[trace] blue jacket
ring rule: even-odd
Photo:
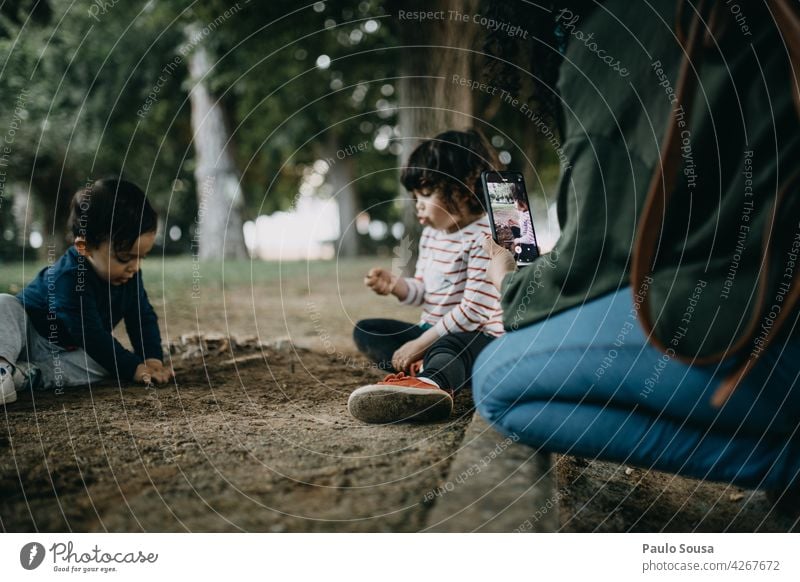
[[[90,263],[81,256],[73,246],[52,265],[41,270],[34,279],[17,296],[22,303],[32,324],[38,333],[51,342],[67,349],[82,348],[112,375],[124,381],[133,379],[136,367],[148,358],[162,359],[161,338],[156,315],[149,301],[143,285],[141,271],[123,285],[113,286],[99,278]],[[135,353],[128,351],[112,336],[112,331],[122,318]]]

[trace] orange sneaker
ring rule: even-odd
[[[453,411],[453,400],[452,395],[433,384],[418,378],[406,376],[403,372],[387,376],[382,382],[363,386],[351,393],[348,402],[348,409],[355,418],[368,423],[390,423],[410,420],[417,421],[433,421],[447,419]]]

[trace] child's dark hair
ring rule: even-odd
[[[472,129],[464,132],[451,130],[440,134],[420,144],[412,153],[401,174],[401,182],[408,192],[420,191],[425,192],[439,190],[448,209],[456,213],[460,207],[465,207],[474,214],[486,211],[482,185],[479,178],[481,172],[502,169],[496,153],[479,131]]]
[[[142,234],[157,231],[157,214],[148,201],[143,191],[133,183],[114,177],[98,180],[77,191],[71,202],[69,225],[73,240],[78,237],[83,237],[88,245],[97,247],[106,241],[110,241],[114,252],[128,252],[135,242]]]

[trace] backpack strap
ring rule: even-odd
[[[712,397],[712,404],[717,407],[723,406],[740,382],[749,372],[755,363],[766,350],[789,319],[800,302],[800,268],[796,268],[779,312],[758,351],[753,351],[747,359],[731,374],[719,386]],[[800,119],[800,7],[794,0],[769,0],[769,6],[773,14],[773,18],[779,30],[788,54],[791,73],[790,87],[798,115]],[[773,216],[779,215],[782,203],[785,198],[800,189],[800,170],[793,173],[782,185],[776,197],[773,209]],[[772,229],[766,229],[763,246],[766,264],[760,275],[759,287],[766,287],[766,280],[769,274],[770,242],[769,234]],[[756,314],[760,322],[763,311]],[[755,332],[747,339],[752,341]]]
[[[638,293],[641,300],[638,316],[649,342],[666,354],[667,348],[654,332],[654,323],[651,315],[649,295],[645,282],[653,272],[662,234],[667,205],[676,188],[681,166],[679,130],[672,116],[668,121],[662,144],[660,162],[653,173],[637,228],[631,267],[631,285],[633,293]],[[757,285],[756,306],[745,330],[732,346],[717,353],[701,357],[689,357],[676,353],[675,358],[693,365],[717,363],[751,345],[760,326],[769,289],[770,251],[772,244],[772,228],[767,228],[764,233],[762,259]],[[676,87],[677,102],[684,107],[685,119],[690,120],[701,59],[697,58],[704,42],[700,30],[706,1],[700,0],[692,16],[688,39],[679,41],[684,49]],[[800,298],[800,269],[797,269],[778,315],[758,351],[754,350],[719,386],[712,397],[712,405],[719,407],[727,400],[742,379],[746,376],[791,315]],[[800,11],[790,0],[769,0],[775,20],[787,46],[792,72],[792,91],[796,107],[800,116]],[[800,185],[800,170],[782,184],[774,202],[772,216],[777,216],[786,194]],[[710,21],[717,21],[719,4],[714,1]],[[680,24],[684,2],[678,2],[678,20]]]

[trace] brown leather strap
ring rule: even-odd
[[[749,372],[760,357],[768,348],[793,313],[795,307],[800,299],[800,268],[795,268],[789,289],[780,305],[780,311],[770,327],[768,327],[764,338],[756,350],[751,351],[734,372],[724,379],[713,395],[711,401],[714,406],[719,407],[728,399],[740,382]],[[788,192],[795,192],[800,186],[800,170],[797,170],[786,182],[777,195],[772,216],[778,216],[782,203]],[[765,231],[764,244],[764,267],[761,273],[759,284],[766,286],[771,260],[771,242],[768,236],[772,229],[768,227]],[[756,313],[755,321],[760,324],[764,321],[763,309]],[[745,337],[752,345],[757,329]]]
[[[760,357],[767,349],[794,312],[800,301],[800,268],[794,270],[789,289],[785,295],[778,314],[760,346],[758,351],[752,351],[739,367],[722,382],[712,397],[712,405],[719,407],[725,403],[741,381],[749,372]],[[790,86],[799,118],[800,118],[800,6],[794,0],[770,0],[770,8],[774,15],[774,20],[780,32],[787,49],[791,72]],[[800,171],[795,171],[779,190],[773,209],[773,216],[779,216],[784,198],[790,193],[800,189]],[[765,289],[769,273],[771,246],[769,235],[773,229],[767,227],[764,239],[764,249],[765,267],[761,272],[759,287]],[[763,319],[763,310],[756,313],[759,322]],[[751,343],[756,331],[746,337]]]
[[[639,320],[651,343],[664,352],[668,349],[655,333],[645,281],[653,273],[669,199],[675,190],[680,173],[681,159],[679,133],[676,120],[670,117],[662,144],[660,164],[653,173],[638,226],[632,261],[631,280],[632,290],[641,296]],[[718,362],[741,351],[745,346],[751,346],[762,321],[769,286],[772,228],[766,228],[764,233],[762,261],[757,287],[756,306],[742,335],[728,349],[703,357],[688,357],[675,353],[676,358],[691,364],[698,365]],[[791,315],[800,298],[800,268],[794,272],[790,288],[784,299],[781,310],[767,334],[758,351],[754,350],[720,386],[712,396],[712,405],[721,406],[751,369]],[[681,41],[684,51],[676,87],[677,103],[683,106],[686,120],[690,120],[701,59],[696,59],[702,43],[700,28],[705,3],[700,0],[693,15],[688,39]],[[800,15],[797,6],[790,5],[790,0],[770,0],[777,22],[788,48],[793,75],[792,90],[796,106],[800,115]],[[775,200],[772,216],[777,216],[786,193],[793,190],[800,181],[799,171],[783,184]],[[678,2],[679,39],[683,36],[680,26],[684,2]],[[711,22],[715,21],[719,4],[713,3]],[[690,67],[695,68],[695,74],[690,74]]]

